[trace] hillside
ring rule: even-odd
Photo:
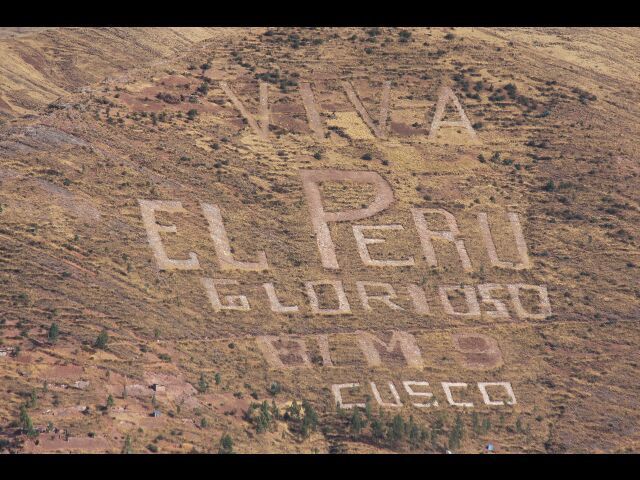
[[[640,249],[637,139],[640,135],[640,29],[585,29],[391,28],[365,29],[225,28],[0,29],[0,302],[0,450],[30,452],[218,452],[224,435],[232,439],[234,452],[481,452],[490,441],[499,453],[637,452],[640,446],[639,380]]]

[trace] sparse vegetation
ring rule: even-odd
[[[205,393],[207,392],[209,388],[209,384],[203,372],[202,374],[201,372],[197,387],[197,390],[201,393]]]
[[[53,322],[50,327],[48,331],[48,339],[51,343],[55,343],[58,339],[59,335],[59,327],[57,323]]]
[[[100,349],[106,349],[109,341],[109,336],[107,331],[106,330],[102,330],[96,339],[94,343],[94,347]]]
[[[130,435],[126,435],[123,447],[121,453],[124,454],[132,454],[133,452],[131,437]]]
[[[230,435],[228,434],[224,434],[221,438],[219,444],[219,448],[218,453],[221,454],[229,454],[234,453],[233,450],[234,443]]]

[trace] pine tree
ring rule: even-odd
[[[477,412],[474,411],[472,414],[472,427],[473,431],[477,434],[480,433],[480,425],[478,416]]]
[[[209,384],[206,379],[203,372],[202,374],[201,372],[200,378],[198,384],[198,390],[200,393],[204,393],[208,390],[209,386]]]
[[[389,437],[392,443],[396,444],[404,438],[405,434],[405,423],[402,417],[398,414],[393,418],[389,432]]]
[[[302,425],[302,433],[304,437],[308,436],[311,431],[316,431],[318,422],[318,417],[316,412],[312,405],[308,401],[304,400],[302,406],[304,413]]]
[[[482,430],[483,434],[484,434],[488,433],[491,427],[491,423],[488,417],[486,417],[483,419],[482,426]]]
[[[106,330],[102,330],[100,334],[98,336],[94,344],[95,348],[101,349],[105,349],[109,340],[109,338],[108,334]]]
[[[133,453],[131,437],[128,434],[125,439],[124,445],[122,450],[122,454],[129,454]]]
[[[460,439],[461,441],[464,437],[464,424],[462,418],[462,417],[459,413],[456,417],[455,425],[454,428],[458,431]]]
[[[418,425],[414,421],[413,416],[411,416],[408,425],[408,429],[409,441],[412,447],[417,447],[421,439],[421,430]]]
[[[357,435],[361,432],[364,427],[364,421],[360,413],[359,409],[354,408],[352,416],[350,422],[350,428],[353,433]]]
[[[53,322],[50,327],[48,333],[48,340],[54,344],[57,340],[59,336],[59,327],[57,323]]]
[[[264,432],[270,429],[272,421],[272,416],[266,399],[260,406],[258,416],[256,420],[256,429],[258,433]]]
[[[272,400],[271,409],[270,411],[273,418],[277,420],[281,419],[280,418],[280,413],[279,409],[276,404],[274,400]]]
[[[377,419],[375,419],[371,422],[371,426],[373,437],[379,440],[382,440],[385,436],[385,431],[383,423]]]
[[[372,412],[372,408],[373,408],[372,404],[372,400],[370,396],[366,396],[365,407],[365,414],[368,420],[371,421],[373,413]]]
[[[225,434],[221,437],[219,450],[218,453],[221,454],[229,454],[233,453],[233,441],[230,435],[229,434]]]
[[[461,415],[457,414],[455,422],[454,427],[451,431],[449,437],[449,449],[456,449],[460,447],[461,442],[464,437],[464,424]]]
[[[300,407],[295,400],[294,400],[291,405],[286,409],[285,414],[285,419],[289,419],[298,420],[300,419],[300,414],[301,410]]]
[[[35,390],[35,389],[30,392],[29,399],[27,400],[26,407],[29,408],[33,408],[37,406],[37,394]]]
[[[113,396],[110,394],[109,394],[106,402],[107,408],[112,408],[115,404]]]
[[[19,422],[21,429],[29,435],[32,435],[35,430],[34,430],[32,421],[27,411],[26,405],[22,405],[20,408],[20,413]]]
[[[460,444],[460,440],[458,431],[454,429],[449,433],[448,445],[449,449],[453,450],[458,448]]]

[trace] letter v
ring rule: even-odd
[[[259,109],[258,120],[251,114],[248,111],[229,86],[227,82],[221,81],[220,85],[235,106],[240,112],[242,116],[246,119],[249,125],[259,137],[266,139],[269,131],[269,121],[270,115],[268,103],[268,85],[263,82],[259,82],[259,93],[260,105]]]
[[[373,120],[366,109],[364,107],[358,96],[350,83],[346,81],[341,81],[342,85],[349,99],[356,109],[356,110],[368,127],[372,130],[376,137],[383,139],[386,138],[386,125],[388,117],[388,113],[390,89],[391,82],[389,81],[384,82],[383,87],[379,118],[377,125]]]

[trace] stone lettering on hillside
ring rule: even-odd
[[[278,282],[277,270],[267,260],[269,253],[246,244],[239,245],[250,254],[237,257],[224,225],[225,205],[200,202],[200,213],[207,226],[210,252],[196,252],[183,246],[184,256],[170,259],[163,242],[170,242],[179,229],[172,223],[158,223],[155,212],[173,215],[187,214],[179,200],[139,200],[143,224],[154,259],[160,270],[205,270],[198,257],[215,254],[217,269],[198,276],[201,289],[213,315],[225,313],[217,321],[241,321],[242,315],[266,308],[272,315],[305,319],[321,315],[337,322],[340,339],[349,338],[353,349],[360,352],[359,360],[347,359],[334,351],[336,337],[326,333],[310,335],[255,335],[258,350],[270,369],[338,369],[359,365],[373,370],[393,366],[421,372],[438,365],[418,337],[436,328],[457,327],[443,345],[461,368],[474,372],[494,372],[506,363],[496,337],[466,329],[500,323],[545,321],[553,316],[547,285],[515,282],[470,282],[469,278],[482,278],[493,271],[518,275],[533,269],[520,216],[509,210],[504,217],[479,211],[473,218],[459,218],[445,208],[411,207],[407,213],[412,222],[389,219],[395,197],[391,185],[379,172],[330,169],[301,169],[298,177],[309,220],[309,240],[324,275],[298,277],[296,288]],[[331,388],[335,402],[343,408],[363,407],[367,395],[383,408],[399,408],[407,404],[417,408],[432,408],[440,405],[468,409],[481,405],[500,407],[516,405],[516,397],[510,382],[484,377],[476,381],[440,381],[437,393],[429,379],[419,378],[400,382],[365,380],[333,384]],[[323,197],[323,186],[328,183],[341,185],[342,191],[355,193],[354,184],[369,187],[374,194],[357,208],[330,208],[329,198]],[[389,85],[383,86],[380,119],[375,123],[350,83],[342,86],[360,115],[376,136],[384,138]],[[397,314],[418,323],[418,330],[395,327],[391,331],[369,331],[349,324],[355,316],[372,316],[394,327]],[[256,131],[266,135],[268,123],[267,88],[261,85],[260,119],[253,119],[229,87],[228,95]],[[325,135],[309,85],[302,87],[302,96],[315,136]],[[464,282],[440,282],[429,276],[422,282],[415,281],[415,275],[429,275],[438,270],[455,270],[466,276]],[[351,266],[354,261],[361,266],[355,278],[341,278],[341,262]],[[383,280],[379,272],[416,272],[400,282]],[[345,245],[345,236],[331,236],[337,224],[346,224],[350,244]],[[460,107],[455,97],[443,90],[438,109],[447,100]],[[348,246],[355,254],[348,262],[340,257]],[[402,253],[390,246],[407,237]],[[436,118],[436,128],[448,124]],[[464,112],[458,109],[466,129]],[[384,212],[385,221],[376,218]]]

